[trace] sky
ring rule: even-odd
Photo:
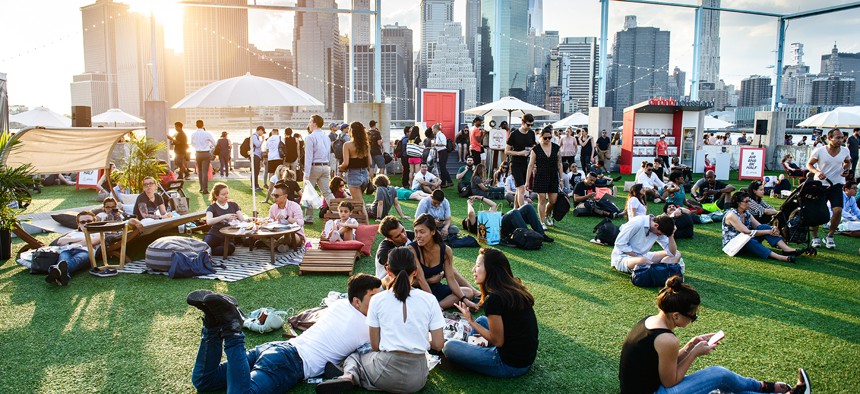
[[[83,72],[82,29],[80,7],[91,4],[94,0],[32,0],[26,1],[0,0],[3,20],[0,24],[0,37],[4,38],[0,51],[0,73],[7,73],[10,105],[46,106],[60,113],[70,113],[70,84],[73,75]],[[750,75],[774,75],[777,20],[773,18],[723,12],[721,19],[721,78],[739,88],[740,80]],[[820,70],[820,55],[829,53],[835,42],[841,52],[860,52],[860,8],[847,11],[791,21],[787,30],[785,64],[790,62],[788,43],[799,42],[804,43],[804,60],[814,74]],[[690,9],[658,6],[611,1],[608,33],[610,48],[614,33],[621,29],[625,15],[637,15],[638,26],[652,26],[671,31],[670,69],[678,66],[691,77],[694,10]],[[598,0],[544,0],[544,30],[558,30],[561,37],[598,36],[600,25],[600,4]],[[291,48],[294,13],[280,11],[249,11],[249,40],[260,49]],[[150,4],[155,4],[155,16],[165,27],[165,46],[182,51],[182,9],[170,0],[126,0],[135,11],[148,12]],[[848,3],[848,0],[722,0],[722,7],[782,13],[789,13]],[[416,51],[419,47],[420,29],[419,0],[382,0],[383,24],[398,23],[413,29]],[[455,20],[465,24],[465,0],[455,0]],[[256,0],[257,4],[294,4],[294,0]],[[341,16],[341,32],[348,32],[347,16]],[[338,0],[339,7],[346,8],[351,3],[347,0]],[[674,0],[679,3],[692,4],[696,0]]]

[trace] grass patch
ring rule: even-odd
[[[199,342],[200,314],[184,302],[188,291],[204,288],[237,296],[246,311],[265,306],[301,309],[316,306],[329,290],[344,290],[347,277],[330,275],[297,276],[297,267],[285,267],[234,283],[195,279],[172,280],[155,275],[122,275],[106,280],[78,272],[68,288],[53,287],[10,260],[0,265],[0,381],[0,392],[194,392],[190,377]],[[697,361],[690,372],[712,365],[722,365],[748,377],[795,382],[794,370],[803,365],[811,374],[817,393],[847,392],[860,385],[856,370],[860,364],[860,266],[857,252],[860,240],[837,236],[838,250],[821,250],[817,257],[801,257],[796,265],[745,257],[730,258],[721,253],[720,224],[697,225],[695,239],[678,241],[687,263],[687,281],[702,293],[703,303],[698,322],[677,332],[683,342],[700,333],[724,330],[727,336],[719,350]],[[618,393],[618,359],[623,338],[635,321],[655,311],[656,290],[632,287],[628,277],[609,269],[609,248],[587,242],[598,219],[567,217],[548,233],[558,241],[536,252],[502,248],[511,260],[513,269],[535,296],[541,343],[536,363],[527,375],[513,380],[490,379],[469,373],[432,372],[424,392],[538,392],[550,388],[555,392]],[[31,212],[91,205],[94,191],[52,186],[34,197]],[[250,212],[250,182],[230,181],[231,197]],[[455,249],[455,266],[468,278],[478,249]],[[280,339],[280,333],[247,334],[248,347]],[[465,201],[448,189],[456,224],[465,214]],[[374,273],[373,258],[362,258],[356,265],[357,272]],[[192,208],[202,209],[208,202],[198,193],[189,193]],[[323,223],[319,219],[305,230],[309,237],[318,237]],[[412,215],[418,202],[403,202],[405,213]],[[132,258],[142,258],[144,246],[138,245],[131,250]],[[294,392],[312,392],[313,386],[301,383]],[[47,242],[57,235],[44,233],[38,237]],[[648,212],[658,213],[659,204],[651,204]],[[23,244],[16,239],[13,252]],[[777,206],[782,200],[768,200]]]

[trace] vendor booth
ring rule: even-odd
[[[661,136],[665,136],[668,144],[667,152],[669,157],[681,157],[681,163],[692,167],[697,145],[701,144],[703,125],[705,115],[704,111],[712,107],[714,103],[701,101],[676,101],[672,99],[651,99],[624,109],[620,169],[622,174],[635,173],[643,161],[652,161],[656,156],[656,144]]]

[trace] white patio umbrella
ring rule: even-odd
[[[733,123],[727,122],[712,116],[705,116],[704,119],[704,125],[703,127],[707,130],[711,130],[722,129],[733,126],[735,125]]]
[[[571,115],[552,124],[553,129],[559,129],[583,125],[587,125],[589,121],[588,115],[580,112],[576,112]]]
[[[71,119],[68,118],[45,107],[37,107],[31,110],[10,116],[10,121],[33,127],[39,126],[48,127],[57,127],[62,128],[71,126]]]
[[[812,116],[799,123],[797,127],[810,127],[847,128],[860,127],[860,105],[853,107],[839,107],[833,110],[820,113]]]
[[[93,116],[91,120],[93,124],[100,123],[110,125],[111,123],[115,127],[119,124],[127,124],[142,125],[146,122],[142,119],[127,113],[117,108],[113,108],[103,113]]]
[[[466,110],[463,113],[484,116],[508,116],[508,124],[511,124],[511,115],[516,112],[521,115],[529,113],[535,116],[542,116],[553,115],[554,113],[534,105],[522,101],[512,96],[506,96],[497,101]]]
[[[259,77],[247,73],[243,76],[231,78],[212,83],[187,96],[175,104],[173,108],[233,107],[247,107],[249,112],[249,130],[251,136],[254,132],[252,107],[273,106],[323,106],[324,104],[309,94],[287,83],[269,78]],[[257,214],[256,191],[252,192],[252,208],[255,216]],[[251,167],[254,167],[254,154],[251,153]]]

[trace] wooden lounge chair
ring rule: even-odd
[[[355,263],[358,258],[360,253],[354,250],[323,250],[318,248],[307,250],[299,266],[299,275],[309,272],[347,273],[347,275],[352,275]]]
[[[368,217],[365,205],[363,201],[347,198],[336,198],[330,202],[328,210],[323,217],[326,221],[334,219],[339,219],[339,215],[336,207],[343,201],[353,202],[354,207],[349,217],[355,218],[360,224],[368,224]]]

